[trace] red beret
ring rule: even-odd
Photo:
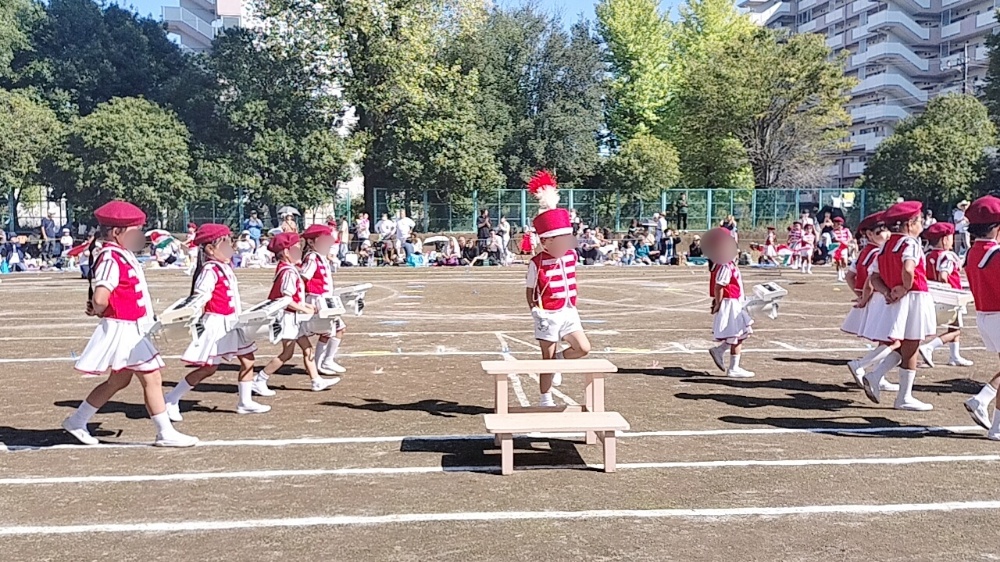
[[[949,235],[953,235],[955,232],[955,227],[952,223],[944,222],[938,222],[923,230],[922,235],[925,239],[932,240],[938,240],[943,237]]]
[[[332,236],[333,231],[330,226],[319,224],[312,224],[302,233],[302,238],[307,239],[315,239],[324,236]]]
[[[965,212],[965,217],[969,220],[970,224],[981,224],[985,225],[997,223],[1000,223],[1000,198],[987,195],[976,200],[971,204]]]
[[[773,226],[768,226],[767,229],[768,230],[770,231],[775,230],[775,227]]]
[[[845,221],[843,217],[837,216],[832,219],[833,222],[836,223],[843,224]]]
[[[276,254],[281,252],[296,245],[300,242],[300,237],[298,234],[291,232],[284,232],[274,236],[268,245],[268,250]]]
[[[922,203],[915,201],[903,201],[892,206],[884,212],[883,218],[883,222],[889,225],[908,221],[922,214]]]
[[[207,244],[228,236],[232,236],[231,230],[225,225],[210,223],[202,224],[198,229],[193,240],[194,245],[202,245]]]
[[[146,216],[144,212],[136,206],[130,203],[122,201],[112,201],[95,210],[94,215],[97,220],[98,224],[102,226],[124,228],[144,225],[146,221]]]
[[[881,211],[870,215],[864,218],[859,225],[858,228],[859,231],[867,230],[871,230],[875,228],[878,224],[883,222],[884,212]]]

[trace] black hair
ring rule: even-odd
[[[973,239],[984,238],[988,238],[990,232],[999,227],[1000,227],[1000,223],[990,223],[988,224],[971,224],[968,226],[968,230]]]
[[[227,235],[198,246],[198,255],[195,268],[192,274],[192,282],[189,295],[193,295],[197,284],[198,278],[203,270],[208,260],[207,255],[204,248],[209,245],[217,245],[219,241],[230,236]]]
[[[93,282],[96,256],[96,247],[99,240],[105,240],[113,235],[114,230],[119,227],[115,227],[104,225],[98,225],[97,233],[91,240],[88,249],[88,272],[87,276],[88,282],[88,303],[92,303],[94,294]]]

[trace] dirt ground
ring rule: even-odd
[[[891,392],[878,407],[850,384],[845,362],[866,352],[866,344],[837,330],[851,299],[827,267],[813,275],[745,269],[746,285],[776,279],[790,291],[777,320],[759,319],[742,363],[758,377],[729,380],[716,370],[705,350],[712,344],[705,270],[692,268],[592,268],[580,270],[580,311],[597,357],[612,360],[621,371],[607,382],[607,408],[621,413],[632,426],[619,440],[619,473],[602,473],[600,446],[586,446],[578,436],[526,436],[516,441],[515,474],[499,476],[499,451],[484,431],[482,416],[493,408],[492,386],[478,362],[500,359],[505,348],[518,360],[538,357],[522,292],[524,268],[448,270],[367,269],[340,272],[338,284],[373,282],[364,316],[350,317],[341,362],[349,370],[340,384],[323,393],[312,393],[300,364],[294,363],[273,379],[278,395],[259,400],[274,406],[268,415],[236,416],[235,372],[226,369],[186,396],[180,429],[203,440],[196,449],[164,450],[148,446],[154,437],[137,382],[114,398],[92,421],[103,446],[80,447],[58,427],[100,379],[81,377],[71,367],[96,323],[82,313],[87,283],[68,275],[5,276],[0,283],[0,363],[3,383],[0,398],[0,455],[0,550],[3,561],[38,560],[420,560],[996,560],[994,533],[1000,494],[993,485],[1000,449],[972,424],[961,402],[995,371],[998,359],[986,353],[974,326],[962,338],[973,368],[947,368],[943,349],[936,369],[920,369],[915,394],[936,408],[924,413],[894,411]],[[186,293],[191,280],[180,271],[150,271],[148,275],[158,311]],[[266,297],[271,272],[239,272],[243,298],[249,305]],[[167,363],[163,378],[170,387],[187,371],[178,359],[187,341],[161,343]],[[509,402],[538,401],[537,382],[519,374]],[[582,378],[568,374],[557,403],[583,402]],[[261,340],[258,366],[276,351]]]

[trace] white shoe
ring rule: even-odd
[[[335,385],[341,381],[340,377],[324,378],[320,377],[312,381],[312,391],[317,392],[325,390]]]
[[[911,411],[928,411],[933,410],[933,406],[930,404],[922,402],[914,398],[910,397],[909,399],[899,400],[898,397],[893,407],[898,410]]]
[[[339,374],[346,373],[346,369],[334,361],[335,360],[330,359],[317,366],[318,370],[323,374]]]
[[[866,372],[855,359],[848,362],[848,368],[854,380],[859,387],[863,387],[862,378],[865,376]]]
[[[271,406],[262,404],[252,401],[247,404],[237,406],[237,414],[252,414],[265,413],[271,410]]]
[[[962,357],[952,357],[948,363],[949,366],[970,367],[974,365],[974,362],[966,359]]]
[[[562,385],[562,377],[561,373],[554,373],[553,375],[552,384],[553,386],[558,387]]]
[[[178,403],[165,402],[166,412],[170,421],[173,422],[180,422],[184,420],[180,412]]]
[[[162,447],[179,448],[193,447],[199,442],[199,438],[179,433],[181,432],[173,431],[165,435],[161,434],[157,435],[156,441],[154,442],[154,446]]]
[[[725,350],[724,345],[720,347],[714,347],[709,349],[709,352],[715,364],[719,370],[725,372],[726,370],[724,362],[724,358]]]
[[[872,381],[871,374],[866,374],[862,379],[862,386],[868,399],[876,404],[880,404],[880,386]]]
[[[919,347],[918,351],[927,366],[932,368],[936,367],[933,361],[933,350],[928,346],[924,345]]]
[[[886,379],[882,378],[879,383],[879,390],[889,392],[899,392],[899,385],[895,383],[892,383]]]
[[[747,378],[754,377],[755,373],[742,368],[743,367],[735,367],[737,368],[730,369],[726,372],[726,376],[732,378]]]
[[[1000,441],[1000,433],[995,433],[991,431],[987,433],[987,438],[994,441]]]
[[[254,380],[251,387],[252,393],[256,394],[260,396],[272,396],[276,395],[276,392],[268,387],[266,380]]]
[[[557,406],[553,399],[549,398],[548,400],[542,399],[540,399],[539,403],[539,407],[553,407]]]
[[[978,402],[974,396],[964,402],[964,406],[976,424],[988,430],[991,429],[991,422],[986,407]]]
[[[98,445],[99,443],[98,439],[92,436],[87,429],[85,425],[81,427],[76,425],[71,422],[71,418],[66,418],[62,423],[62,428],[72,436],[85,445]]]

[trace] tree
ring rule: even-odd
[[[832,57],[823,37],[811,33],[786,37],[768,29],[758,29],[751,35],[722,43],[713,49],[712,63],[690,70],[680,102],[683,134],[690,136],[699,133],[717,139],[736,138],[745,150],[756,187],[783,187],[792,172],[806,166],[822,166],[841,150],[850,117],[844,108],[855,81],[843,75],[846,54]]]
[[[996,149],[996,128],[990,120],[986,107],[972,95],[951,94],[935,98],[929,102],[924,113],[901,122],[894,133],[880,144],[874,156],[868,160],[862,185],[883,192],[895,192],[909,199],[921,200],[933,205],[946,204],[974,194],[974,190],[988,175],[988,155]]]
[[[634,135],[653,130],[660,126],[672,96],[674,81],[671,65],[671,25],[665,14],[660,13],[658,0],[602,0],[596,7],[599,33],[606,45],[612,76],[608,121],[611,130],[618,140],[625,141]]]
[[[52,110],[25,92],[0,90],[0,163],[0,195],[4,201],[11,200],[15,203],[11,209],[13,224],[17,224],[16,211],[19,197],[28,190],[41,186],[44,180],[42,176],[44,164],[60,152],[64,129]]]
[[[641,134],[633,137],[621,145],[620,150],[607,161],[605,168],[606,180],[611,188],[629,198],[647,200],[655,198],[661,190],[674,187],[680,178],[677,151],[668,143],[648,134]]]
[[[992,119],[995,124],[1000,124],[1000,36],[992,33],[986,36],[985,42],[989,52],[989,58],[983,99],[986,106]],[[994,13],[995,19],[1000,17],[1000,11]]]
[[[55,186],[79,209],[92,209],[112,199],[125,199],[153,212],[177,208],[179,204],[191,200],[195,194],[194,183],[189,174],[191,163],[188,131],[175,115],[147,100],[136,98],[116,98],[100,105],[91,114],[77,120],[70,126],[65,152],[54,164],[53,177]]]
[[[10,66],[16,53],[30,49],[31,45],[30,37],[32,29],[38,24],[41,18],[42,11],[36,3],[31,0],[6,0],[0,4],[0,78],[8,77],[12,74]]]

